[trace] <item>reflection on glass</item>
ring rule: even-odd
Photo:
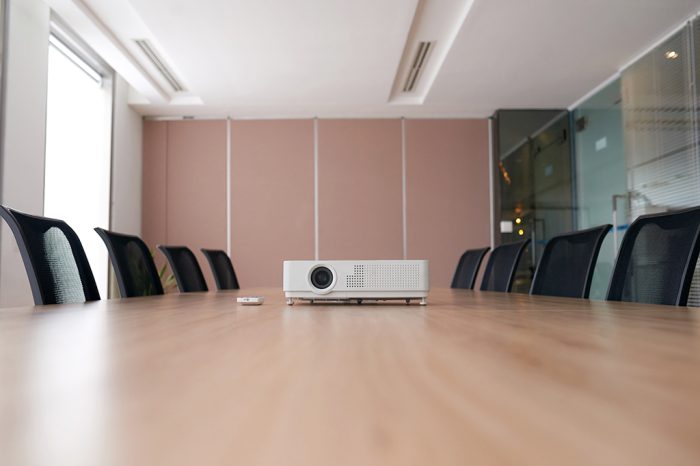
[[[593,277],[590,295],[590,299],[605,299],[609,280],[615,260],[616,250],[615,243],[620,241],[628,226],[627,201],[627,178],[624,155],[620,80],[618,79],[608,85],[582,104],[574,111],[576,164],[577,210],[578,229],[585,229],[608,223],[613,224],[614,230],[609,233],[602,245]]]
[[[530,238],[533,242],[523,256],[513,288],[517,292],[528,292],[534,268],[547,241],[552,237],[573,230],[572,207],[571,154],[570,131],[568,113],[560,110],[544,111],[499,111],[497,115],[499,142],[499,176],[501,221],[515,225],[511,230],[501,230],[501,243],[507,243]]]
[[[693,82],[697,80],[697,65],[690,52],[698,47],[697,20],[691,26],[685,27],[636,62],[622,73],[623,114],[624,130],[624,149],[627,172],[627,200],[629,207],[629,221],[633,220],[640,215],[680,209],[700,205],[700,161],[698,157],[697,122],[697,96],[693,91]],[[689,305],[700,305],[700,277],[696,273],[691,290]],[[690,43],[696,39],[695,47]]]

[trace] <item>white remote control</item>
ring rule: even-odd
[[[259,305],[263,304],[264,300],[264,297],[260,296],[248,296],[244,297],[237,297],[237,301],[239,304],[246,305]]]

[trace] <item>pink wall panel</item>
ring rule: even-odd
[[[142,208],[142,236],[147,245],[153,250],[157,244],[165,243],[166,233],[166,169],[167,147],[167,122],[161,121],[144,121],[143,128],[143,149]],[[155,257],[160,259],[158,253]]]
[[[286,259],[310,259],[314,257],[314,133],[312,120],[237,120],[232,122],[231,206],[232,258],[243,287],[281,285],[281,262]],[[407,257],[431,259],[431,281],[434,287],[448,287],[459,255],[466,249],[486,246],[490,243],[488,165],[488,128],[486,120],[406,120]],[[381,258],[396,259],[403,257],[402,174],[401,120],[318,120],[319,220],[319,250],[321,259]],[[208,266],[197,248],[204,247],[226,249],[226,121],[202,121],[144,122],[143,238],[151,246],[161,243],[189,245],[197,254],[211,289],[215,288]]]
[[[269,286],[282,287],[282,262],[286,259],[314,259],[314,207],[313,120],[276,120],[232,121],[232,170],[231,175],[232,195],[232,260],[242,287]]]
[[[490,246],[489,151],[488,128],[487,120],[406,120],[407,206],[407,246],[409,259],[430,259],[431,287],[449,287],[459,257],[466,249]]]
[[[210,289],[216,289],[210,269],[199,248],[213,248],[225,250],[227,245],[226,158],[226,124],[225,120],[209,121],[168,121],[167,142],[167,180],[166,243],[170,245],[184,245],[190,247],[196,254],[206,278]]]
[[[402,171],[401,120],[320,120],[318,124],[319,130],[319,253],[321,259],[401,259],[403,255],[402,226]]]

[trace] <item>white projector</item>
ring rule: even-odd
[[[336,260],[334,261],[284,261],[283,288],[289,305],[294,304],[294,300],[325,301],[355,301],[359,304],[367,300],[405,300],[408,305],[411,300],[420,300],[420,305],[425,305],[429,290],[429,268],[427,260],[384,260],[362,261]]]

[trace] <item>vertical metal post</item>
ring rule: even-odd
[[[231,177],[232,161],[232,120],[230,116],[227,116],[226,121],[226,192],[227,200],[226,198],[227,212],[227,253],[231,258],[232,248],[232,201],[231,197],[232,193]]]
[[[406,172],[406,141],[405,122],[405,118],[401,117],[401,136],[402,158],[402,218],[403,240],[403,259],[406,260],[408,256],[407,252],[407,195]]]
[[[318,118],[315,116],[313,126],[314,150],[313,158],[314,156],[314,259],[319,261],[319,184],[318,161],[319,156],[318,133]]]

